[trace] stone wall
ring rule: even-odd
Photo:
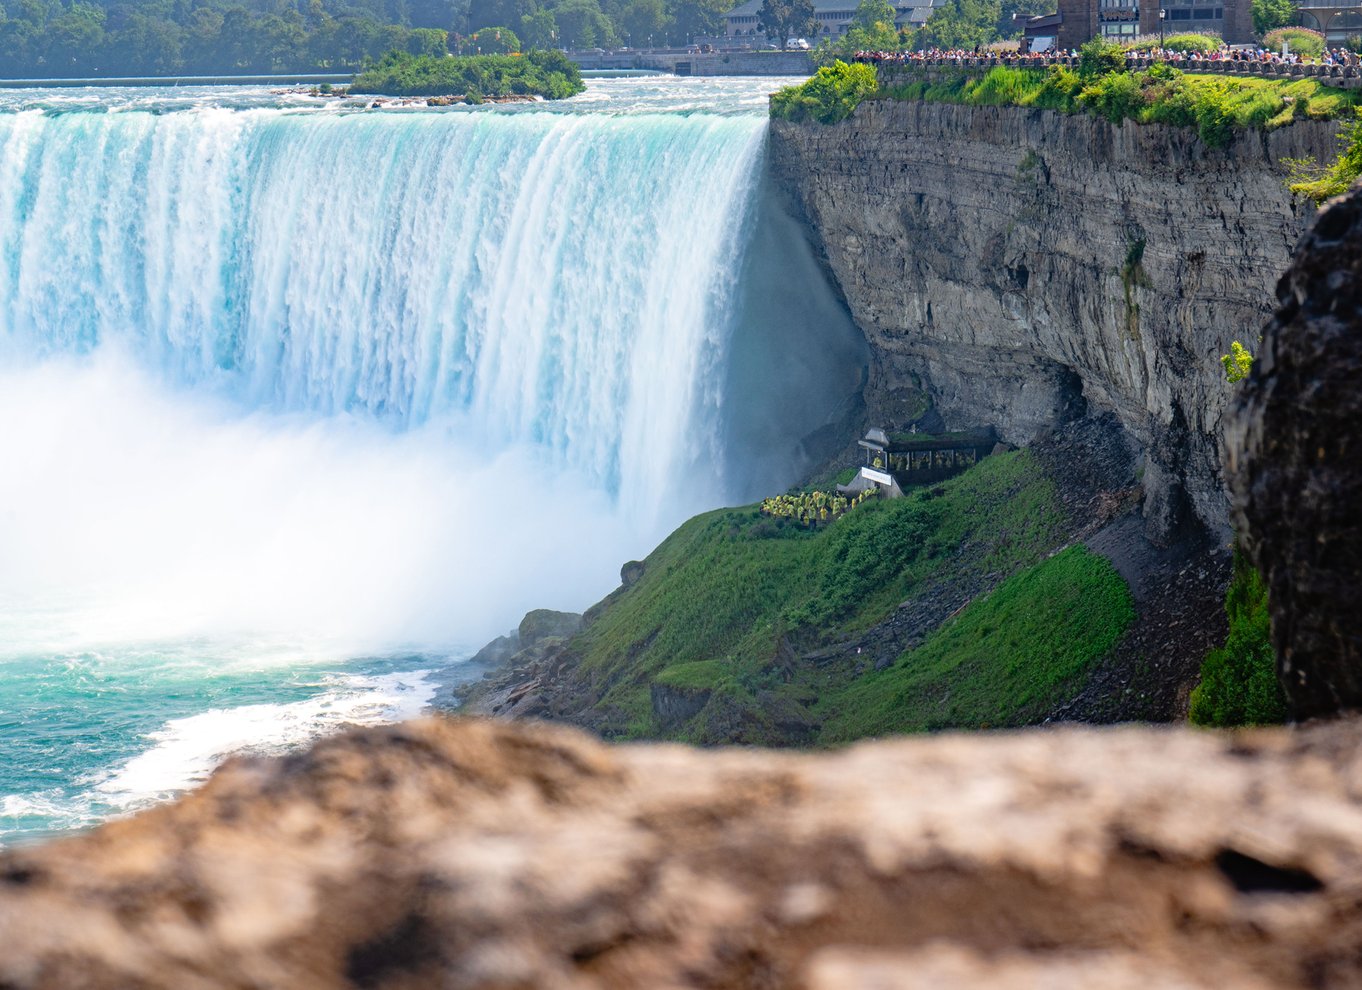
[[[1021,109],[886,101],[865,102],[848,121],[833,126],[772,121],[770,166],[808,218],[855,318],[871,345],[873,365],[866,398],[872,417],[891,419],[895,395],[921,380],[951,427],[993,426],[1009,442],[1024,444],[1058,420],[1088,411],[1111,410],[1144,450],[1147,532],[1155,541],[1168,542],[1197,521],[1219,539],[1229,540],[1228,503],[1221,471],[1221,422],[1230,394],[1218,360],[1235,338],[1252,346],[1272,308],[1272,290],[1315,207],[1294,200],[1285,187],[1285,158],[1331,158],[1337,149],[1335,123],[1300,123],[1268,133],[1241,133],[1225,149],[1208,148],[1191,129],[1109,123],[1094,117]]]

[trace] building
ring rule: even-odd
[[[978,430],[939,435],[913,433],[889,435],[884,429],[870,429],[859,443],[865,462],[849,484],[836,486],[839,494],[854,495],[872,488],[888,498],[900,497],[910,485],[934,483],[963,472],[990,454],[998,441],[992,430]]]
[[[807,39],[812,43],[825,38],[835,38],[845,34],[851,25],[859,0],[813,0],[818,26],[817,34]],[[767,39],[758,19],[763,0],[746,0],[726,15],[726,34],[729,39],[749,42],[755,44],[771,43],[780,44],[788,39]],[[934,7],[942,5],[946,0],[915,0],[911,2],[895,2],[896,12],[895,27],[901,30],[915,30],[925,24]]]
[[[1029,50],[1073,49],[1097,36],[1114,42],[1133,41],[1137,36],[1159,35],[1161,15],[1165,33],[1203,32],[1218,35],[1231,44],[1247,44],[1254,40],[1250,0],[1164,0],[1160,3],[1147,0],[1059,0],[1057,13],[1028,19],[1023,27]],[[1320,2],[1337,2],[1333,0],[1316,0]]]
[[[1357,2],[1349,3],[1338,0],[1298,0],[1298,21],[1301,26],[1323,33],[1330,45],[1342,45],[1355,38],[1362,37],[1362,7]]]

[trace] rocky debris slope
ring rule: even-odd
[[[864,987],[1339,987],[1362,985],[1362,907],[1362,723],[1238,736],[1144,729],[915,738],[802,757],[750,751],[701,752],[673,746],[607,747],[571,730],[489,722],[431,720],[337,736],[294,758],[236,760],[186,799],[79,837],[0,856],[0,985],[9,988],[308,988]]]
[[[489,679],[500,676],[505,670],[520,670],[537,663],[546,656],[560,652],[564,643],[582,628],[582,614],[542,609],[529,611],[514,630],[489,642],[472,657],[436,674],[433,679],[439,685],[438,706],[443,707],[474,694],[480,697],[490,691]]]
[[[1278,286],[1279,309],[1263,335],[1260,352],[1243,390],[1229,437],[1228,453],[1241,529],[1250,536],[1245,545],[1267,582],[1282,684],[1294,717],[1307,718],[1362,706],[1362,521],[1362,292],[1362,186],[1326,209],[1303,242],[1295,261]]]
[[[1221,419],[1230,396],[1218,361],[1234,338],[1251,338],[1271,312],[1271,290],[1315,208],[1294,201],[1284,186],[1284,158],[1334,157],[1336,124],[1303,122],[1268,133],[1241,133],[1224,149],[1208,149],[1190,129],[1125,124],[1038,110],[883,101],[864,103],[849,120],[833,126],[771,122],[771,169],[806,214],[873,356],[866,398],[870,416],[891,424],[898,397],[924,385],[951,428],[992,425],[1009,443],[1025,444],[1047,426],[1090,408],[1114,412],[1144,451],[1145,514],[1151,537],[1171,543],[1189,523],[1200,522],[1223,544],[1229,540],[1228,505],[1221,473]]]

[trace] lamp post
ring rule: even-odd
[[[1162,6],[1159,10],[1160,52],[1162,57],[1164,45],[1164,38],[1165,20],[1167,12]]]

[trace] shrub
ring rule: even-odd
[[[1358,108],[1358,116],[1342,128],[1339,135],[1342,146],[1339,157],[1320,174],[1312,176],[1302,174],[1298,168],[1290,186],[1292,192],[1305,195],[1319,203],[1345,192],[1362,173],[1362,108]],[[1294,163],[1299,166],[1306,163]]]
[[[1237,129],[1272,129],[1298,118],[1331,119],[1349,115],[1362,99],[1362,93],[1327,87],[1313,79],[1294,80],[1239,78],[1182,72],[1166,64],[1157,64],[1142,72],[1118,71],[1089,77],[1059,65],[1047,69],[995,67],[980,75],[965,68],[944,72],[934,81],[920,80],[881,91],[876,95],[898,100],[918,100],[976,105],[1016,105],[1070,112],[1085,111],[1117,123],[1129,118],[1138,122],[1196,127],[1202,139],[1211,146],[1225,145]],[[1326,188],[1341,192],[1339,182],[1358,173],[1347,163]],[[1312,173],[1298,172],[1290,181],[1303,187],[1320,179],[1321,168]],[[1101,45],[1089,52],[1090,61],[1102,57]]]
[[[1138,80],[1128,73],[1120,72],[1103,76],[1094,84],[1083,89],[1079,98],[1082,104],[1113,123],[1119,123],[1127,118],[1134,118],[1145,105]]]
[[[1087,79],[1095,78],[1109,74],[1125,72],[1125,51],[1120,45],[1106,42],[1095,37],[1080,47],[1079,75]]]
[[[1168,36],[1162,41],[1162,47],[1168,50],[1183,52],[1208,53],[1216,51],[1223,45],[1223,40],[1215,35],[1199,33],[1181,33]],[[1130,51],[1148,51],[1160,47],[1160,42],[1156,37],[1143,39],[1130,46]]]
[[[1229,623],[1229,632],[1224,646],[1208,652],[1202,667],[1200,684],[1192,691],[1189,715],[1193,724],[1220,727],[1279,724],[1286,719],[1285,701],[1275,671],[1275,653],[1271,643],[1267,591],[1261,577],[1244,556],[1236,552],[1232,580],[1226,595],[1225,607]]]
[[[1164,42],[1164,48],[1179,52],[1204,54],[1214,52],[1220,49],[1224,43],[1220,37],[1213,35],[1197,33],[1183,33],[1167,37]]]
[[[1032,105],[1046,109],[1055,109],[1071,112],[1077,108],[1076,100],[1082,89],[1082,80],[1078,73],[1063,66],[1055,65],[1049,67],[1042,84],[1033,100]]]
[[[878,87],[876,70],[872,66],[859,63],[851,65],[839,60],[830,65],[819,68],[816,74],[801,85],[780,90],[771,97],[771,111],[773,115],[796,121],[810,119],[826,124],[836,123],[849,117],[862,101],[876,94]]]
[[[1236,384],[1244,380],[1250,374],[1254,357],[1238,340],[1233,340],[1231,346],[1231,352],[1221,357],[1222,364],[1227,383]]]
[[[1288,45],[1290,51],[1308,59],[1317,59],[1322,55],[1325,45],[1325,38],[1321,33],[1301,27],[1285,27],[1270,31],[1262,39],[1263,47],[1273,51],[1279,51],[1285,41]]]

